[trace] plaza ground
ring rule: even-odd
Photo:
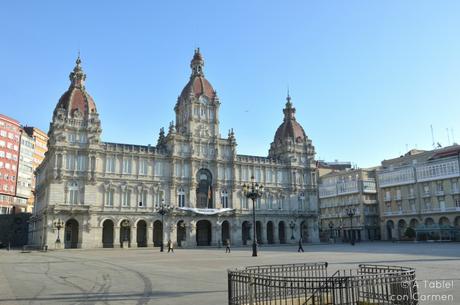
[[[431,298],[420,304],[460,304],[460,243],[396,243],[374,242],[372,243],[359,243],[353,247],[347,244],[304,245],[305,253],[296,253],[296,246],[270,247],[261,247],[258,258],[251,257],[251,248],[234,248],[231,254],[225,254],[225,249],[208,248],[204,249],[176,249],[174,254],[160,253],[158,248],[79,250],[81,249],[56,251],[23,253],[15,251],[0,250],[0,305],[27,304],[82,304],[91,305],[106,304],[223,305],[227,304],[227,269],[249,265],[329,261],[329,273],[336,270],[354,268],[361,263],[402,265],[416,268],[420,291],[421,299]],[[452,296],[453,301],[432,301],[437,296]],[[442,288],[432,287],[438,283],[444,283]],[[454,287],[448,287],[453,280]]]

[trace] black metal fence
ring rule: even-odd
[[[313,264],[301,264],[254,266],[228,271],[228,299],[230,305],[343,305],[367,305],[372,304],[387,305],[418,305],[417,289],[414,269],[397,266],[373,265],[361,265],[355,270],[340,270],[328,277],[327,270],[328,263],[317,263]]]

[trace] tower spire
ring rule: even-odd
[[[204,64],[203,56],[202,55],[199,48],[198,48],[196,49],[195,49],[193,58],[191,62],[192,76],[204,76],[203,70]]]
[[[286,100],[285,108],[283,110],[284,116],[284,120],[295,120],[295,113],[296,109],[293,106],[291,101],[291,97],[289,93],[289,88],[288,90]]]
[[[78,56],[76,60],[76,64],[72,72],[70,73],[69,78],[71,82],[71,86],[83,88],[84,86],[84,82],[86,78],[86,74],[83,71],[81,66],[80,51],[78,51]]]

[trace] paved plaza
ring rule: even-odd
[[[425,301],[420,304],[460,304],[460,243],[395,243],[375,242],[373,243],[360,243],[353,247],[347,244],[304,245],[305,253],[296,253],[297,248],[292,246],[280,247],[262,247],[257,258],[251,257],[251,248],[234,248],[231,254],[225,254],[225,249],[177,249],[174,254],[160,253],[158,248],[125,249],[72,250],[24,253],[17,251],[0,250],[0,305],[27,304],[123,304],[206,305],[227,304],[227,269],[249,265],[328,261],[330,264],[329,271],[354,268],[360,263],[390,264],[416,267],[421,299],[431,299],[438,295],[452,296],[449,301]]]

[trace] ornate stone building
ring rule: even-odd
[[[267,157],[238,155],[236,151],[236,139],[232,129],[226,138],[221,138],[219,128],[219,112],[220,102],[215,90],[203,74],[204,61],[200,51],[196,49],[191,64],[191,77],[178,98],[174,108],[176,119],[170,126],[167,134],[161,129],[156,147],[101,142],[102,127],[95,103],[84,87],[85,76],[79,57],[70,76],[71,86],[61,97],[54,111],[49,131],[49,145],[45,160],[37,170],[36,205],[31,222],[30,238],[35,244],[53,247],[59,233],[66,248],[124,247],[151,247],[169,239],[183,247],[217,245],[228,238],[235,245],[250,244],[253,228],[251,218],[252,205],[242,193],[242,185],[250,181],[251,176],[265,187],[264,195],[256,204],[256,232],[259,243],[292,243],[301,238],[308,243],[318,241],[318,231],[315,153],[314,147],[295,117],[295,110],[288,95],[284,111],[284,120],[277,130]],[[158,206],[163,203],[170,206],[162,224]],[[58,219],[66,225],[58,232],[54,225]]]

